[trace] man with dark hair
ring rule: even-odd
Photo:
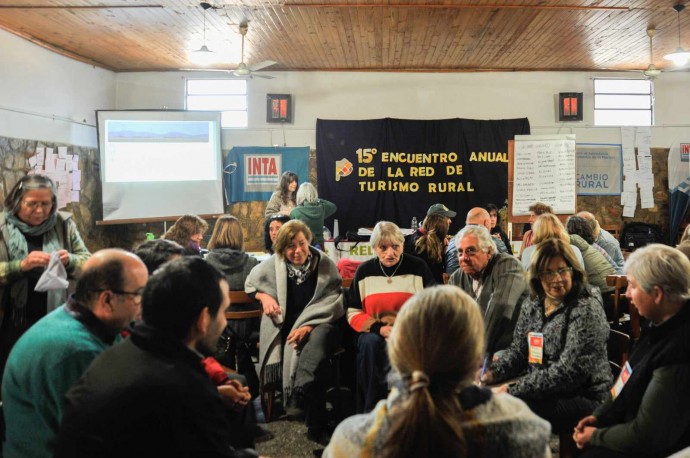
[[[171,456],[198,457],[255,456],[254,451],[236,451],[230,445],[230,426],[225,417],[222,402],[217,389],[204,371],[201,363],[202,355],[212,353],[226,322],[224,313],[229,304],[228,285],[222,274],[200,258],[188,257],[166,263],[151,276],[143,295],[143,322],[133,328],[131,337],[103,353],[65,396],[65,413],[58,440],[56,457],[130,457]]]
[[[139,245],[133,252],[145,263],[150,275],[164,263],[178,258],[184,256],[185,250],[181,245],[174,241],[165,239],[157,239],[153,240],[148,240]]]
[[[148,277],[145,265],[134,255],[123,250],[108,249],[97,252],[84,264],[81,276],[77,283],[76,292],[66,303],[40,320],[23,335],[10,353],[2,385],[3,410],[6,421],[6,439],[3,452],[6,457],[53,457],[51,446],[56,436],[61,416],[64,395],[97,356],[119,338],[119,332],[140,314],[141,296]]]
[[[226,407],[227,417],[232,426],[232,444],[237,447],[254,447],[254,436],[263,439],[267,438],[269,433],[265,431],[256,425],[256,417],[253,404],[249,404],[251,396],[247,387],[247,378],[239,374],[228,374],[220,363],[211,355],[202,360],[205,370],[217,386]],[[135,251],[147,267],[150,275],[167,262],[183,257],[184,249],[178,243],[164,239],[145,241]],[[250,370],[254,371],[253,364]]]

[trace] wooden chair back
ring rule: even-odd
[[[262,310],[259,304],[243,291],[230,291],[229,293],[231,306],[242,305],[252,306],[253,310],[233,311],[226,311],[225,314],[227,320],[238,320],[256,318],[260,318],[262,315]]]

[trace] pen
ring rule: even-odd
[[[489,357],[487,354],[484,358],[483,363],[481,370],[479,379],[480,383],[483,383],[483,379],[487,366]]]

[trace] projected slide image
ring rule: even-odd
[[[186,121],[182,122],[174,121],[107,121],[107,142],[171,142],[175,143],[188,142],[198,142],[209,143],[209,135],[208,122],[204,122]]]
[[[220,161],[217,147],[213,133],[214,126],[212,122],[205,121],[197,122],[170,122],[108,121],[106,125],[105,160],[105,181],[111,183],[142,182],[172,182],[217,180]]]

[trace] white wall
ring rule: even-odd
[[[576,133],[578,142],[620,142],[620,129],[593,127],[592,78],[596,76],[630,77],[631,73],[615,74],[601,74],[577,72],[452,73],[355,73],[303,72],[266,72],[277,77],[272,80],[256,78],[249,80],[249,129],[224,131],[223,146],[264,146],[285,143],[289,146],[315,145],[315,119],[367,119],[387,117],[414,119],[438,119],[458,117],[477,119],[495,119],[528,117],[534,134],[551,133]],[[184,105],[184,77],[216,77],[215,73],[175,73],[130,73],[117,75],[117,109],[170,108],[182,109]],[[663,73],[656,81],[656,125],[653,129],[652,146],[667,147],[682,134],[687,139],[690,135],[690,73]],[[266,93],[291,93],[295,106],[293,123],[283,126],[265,123]],[[556,123],[556,95],[560,92],[584,92],[585,121],[580,123]]]
[[[484,119],[529,117],[533,133],[575,133],[580,142],[620,142],[620,129],[592,127],[592,73],[572,72],[474,73],[386,73],[266,72],[277,77],[271,80],[256,78],[249,80],[249,129],[224,130],[223,145],[225,149],[237,145],[264,145],[315,146],[315,119],[368,119],[386,117],[414,119],[437,119],[457,117]],[[0,136],[6,136],[96,146],[95,109],[184,109],[184,77],[189,76],[211,77],[217,74],[172,72],[162,73],[115,73],[68,59],[0,30],[0,46],[2,61],[0,68]],[[657,126],[653,128],[653,146],[667,147],[679,136],[690,137],[690,72],[663,73],[655,82]],[[287,125],[266,124],[265,119],[265,93],[291,93],[295,104],[294,123]],[[581,123],[555,123],[555,97],[558,92],[584,92],[585,121]],[[629,78],[630,72],[617,75]]]
[[[95,123],[95,109],[113,109],[115,103],[115,74],[59,55],[0,29],[0,136],[39,140],[93,147],[97,146]]]

